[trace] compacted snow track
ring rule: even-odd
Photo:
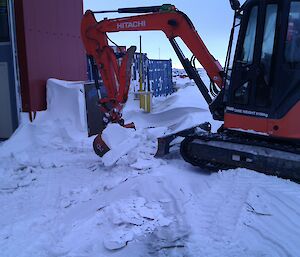
[[[165,159],[154,159],[157,137],[184,127],[206,121],[209,117],[209,112],[195,100],[193,106],[183,107],[183,97],[200,99],[195,87],[189,86],[168,97],[167,101],[158,100],[154,102],[154,114],[147,115],[138,110],[134,101],[130,99],[124,115],[127,120],[136,122],[137,130],[132,136],[139,144],[110,167],[105,167],[102,161],[92,151],[92,138],[88,139],[76,113],[63,116],[50,104],[48,112],[38,114],[37,120],[31,124],[24,123],[10,140],[0,145],[0,255],[4,257],[53,257],[62,256],[66,257],[149,256],[298,256],[300,251],[300,186],[292,182],[243,169],[232,170],[210,174],[190,165],[182,160],[177,149]],[[65,99],[81,97],[80,86],[73,88],[71,96],[63,89]],[[68,101],[64,101],[64,111],[68,113]],[[54,93],[48,96],[55,102]]]

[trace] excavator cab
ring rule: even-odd
[[[282,0],[249,0],[235,12],[234,31],[239,30],[235,53],[232,49],[233,41],[230,45],[225,68],[226,80],[224,100],[225,104],[224,127],[228,129],[237,130],[252,131],[279,138],[287,138],[300,141],[300,119],[298,118],[300,110],[300,1]]]
[[[224,113],[224,123],[217,133],[195,133],[186,137],[181,144],[181,154],[186,161],[196,166],[200,166],[212,170],[228,169],[238,167],[247,168],[268,174],[290,179],[300,182],[300,121],[299,117],[300,107],[300,1],[282,0],[247,0],[244,5],[235,9],[235,14],[224,72],[224,88],[210,107],[213,114],[217,107],[222,105]]]

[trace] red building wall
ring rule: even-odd
[[[38,111],[46,109],[46,80],[49,78],[56,78],[66,80],[86,80],[86,58],[80,36],[80,24],[83,12],[83,5],[82,0],[53,0],[49,1],[33,0],[19,0],[15,1],[16,36],[17,34],[18,55],[20,70],[20,76],[23,111]]]

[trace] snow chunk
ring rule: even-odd
[[[108,124],[108,125],[104,131],[102,133],[102,138],[109,148],[112,149],[118,147],[123,142],[134,135],[133,131],[129,129],[123,127],[118,124]]]
[[[127,245],[131,241],[143,235],[150,234],[159,227],[164,226],[168,226],[172,223],[172,219],[164,216],[164,211],[160,205],[156,202],[147,202],[145,198],[139,197],[128,199],[123,199],[112,204],[107,208],[105,210],[105,215],[108,219],[110,227],[110,231],[106,236],[103,243],[105,248],[109,250],[113,250],[120,249]]]
[[[49,79],[47,82],[47,112],[51,115],[53,120],[58,120],[62,122],[70,128],[75,126],[78,130],[86,133],[87,131],[86,115],[84,105],[85,107],[84,90],[84,86],[82,82],[71,82],[54,79]]]
[[[102,134],[102,138],[103,140],[107,145],[110,149],[110,151],[105,154],[102,158],[104,165],[108,167],[114,165],[121,157],[125,155],[132,150],[138,145],[139,141],[138,139],[134,138],[135,132],[131,129],[125,128],[121,126],[118,124],[109,124],[103,132]]]

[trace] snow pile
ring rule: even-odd
[[[19,127],[12,137],[1,145],[0,157],[4,155],[17,155],[18,153],[22,153],[20,158],[31,158],[31,150],[36,148],[43,147],[53,144],[62,144],[65,142],[70,145],[75,141],[84,139],[87,134],[86,117],[84,105],[84,101],[83,84],[79,82],[69,82],[53,79],[49,79],[47,83],[47,111],[41,112],[38,113],[36,119],[32,122],[24,121]]]
[[[54,120],[64,124],[64,126],[70,128],[74,128],[74,131],[78,131],[86,133],[87,129],[85,108],[83,108],[85,104],[84,91],[83,83],[77,82],[70,82],[62,81],[54,79],[49,79],[47,83],[47,114],[52,116],[50,117],[46,117],[50,120]]]
[[[124,117],[127,122],[134,121],[137,127],[137,131],[125,130],[115,125],[110,125],[110,130],[104,131],[104,136],[115,153],[112,159],[126,148],[127,153],[116,158],[112,166],[106,167],[105,162],[94,154],[92,148],[92,138],[87,138],[83,120],[82,104],[83,94],[81,84],[70,84],[66,82],[51,81],[57,85],[49,89],[49,108],[46,112],[38,113],[37,118],[33,123],[23,124],[10,140],[0,145],[0,244],[0,255],[7,257],[45,257],[62,256],[67,257],[150,256],[298,256],[300,249],[299,241],[300,235],[300,187],[295,183],[243,169],[209,174],[184,162],[177,149],[165,159],[155,159],[156,137],[196,124],[209,120],[210,115],[195,86],[187,86],[165,99],[161,98],[154,101],[154,111],[150,114],[146,114],[139,110],[137,102],[130,98],[125,110]],[[213,123],[214,127],[218,127],[220,123]]]

